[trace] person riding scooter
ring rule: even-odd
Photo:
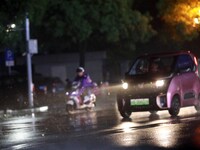
[[[80,86],[79,87],[81,94],[83,102],[83,104],[87,103],[89,99],[90,98],[86,98],[89,97],[91,94],[91,90],[89,89],[93,88],[94,85],[89,75],[85,73],[85,71],[83,67],[78,67],[76,70],[77,75],[76,76],[74,80],[76,82],[80,82]]]

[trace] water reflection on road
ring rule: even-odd
[[[85,112],[87,113],[82,113],[77,115],[73,115],[69,116],[68,121],[69,119],[69,124],[70,128],[75,130],[76,131],[84,130],[95,129],[97,128],[97,118],[96,114],[97,116],[96,112]]]
[[[164,112],[160,112],[155,115],[151,115],[147,112],[140,113],[138,112],[132,114],[131,119],[122,119],[116,109],[87,112],[88,111],[82,111],[69,115],[60,111],[52,113],[53,112],[39,113],[32,113],[24,115],[18,115],[11,116],[0,121],[0,138],[1,146],[6,147],[11,147],[15,149],[26,148],[32,145],[41,145],[41,143],[49,143],[57,141],[65,141],[66,145],[71,139],[78,138],[82,139],[81,142],[89,138],[94,142],[103,144],[109,141],[110,145],[114,145],[116,147],[130,147],[147,144],[159,147],[169,148],[178,146],[183,143],[186,137],[191,137],[195,145],[199,145],[200,126],[197,124],[192,122],[200,120],[199,114],[198,114],[190,108],[187,108],[182,111],[179,117],[171,118],[166,111]]]

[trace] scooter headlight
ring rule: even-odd
[[[127,88],[128,90],[128,84],[129,83],[126,82],[122,83],[122,88],[126,90]]]
[[[163,87],[165,83],[165,81],[163,80],[157,80],[155,84],[156,84],[157,87]]]

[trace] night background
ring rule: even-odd
[[[85,150],[96,149],[118,149],[157,150],[200,149],[200,50],[199,46],[200,36],[200,0],[0,0],[0,149],[10,150],[29,149],[33,150],[78,149]],[[31,38],[38,41],[38,53],[32,53],[29,44]],[[28,32],[28,19],[30,23],[30,38],[27,38]],[[152,55],[146,53],[158,53]]]
[[[31,37],[38,39],[39,45],[39,54],[78,52],[83,53],[87,51],[107,51],[110,55],[110,57],[116,57],[119,59],[130,59],[135,55],[146,52],[150,53],[160,51],[191,50],[198,54],[199,31],[200,27],[198,20],[200,16],[200,12],[199,11],[200,5],[198,0],[188,1],[190,0],[152,0],[148,1],[144,0],[94,0],[42,0],[36,2],[32,0],[27,1],[25,0],[2,0],[0,7],[0,50],[3,51],[7,47],[12,48],[17,55],[23,53],[25,48],[24,43],[25,38],[23,29],[24,27],[24,18],[27,11],[29,14],[31,26]],[[9,29],[9,25],[14,23],[16,25],[15,29]],[[197,22],[194,21],[195,17]]]

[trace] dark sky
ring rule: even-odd
[[[136,9],[140,10],[142,13],[148,12],[153,16],[157,16],[157,12],[158,14],[156,7],[156,2],[157,4],[158,0],[136,0],[135,3],[135,5],[134,5]]]

